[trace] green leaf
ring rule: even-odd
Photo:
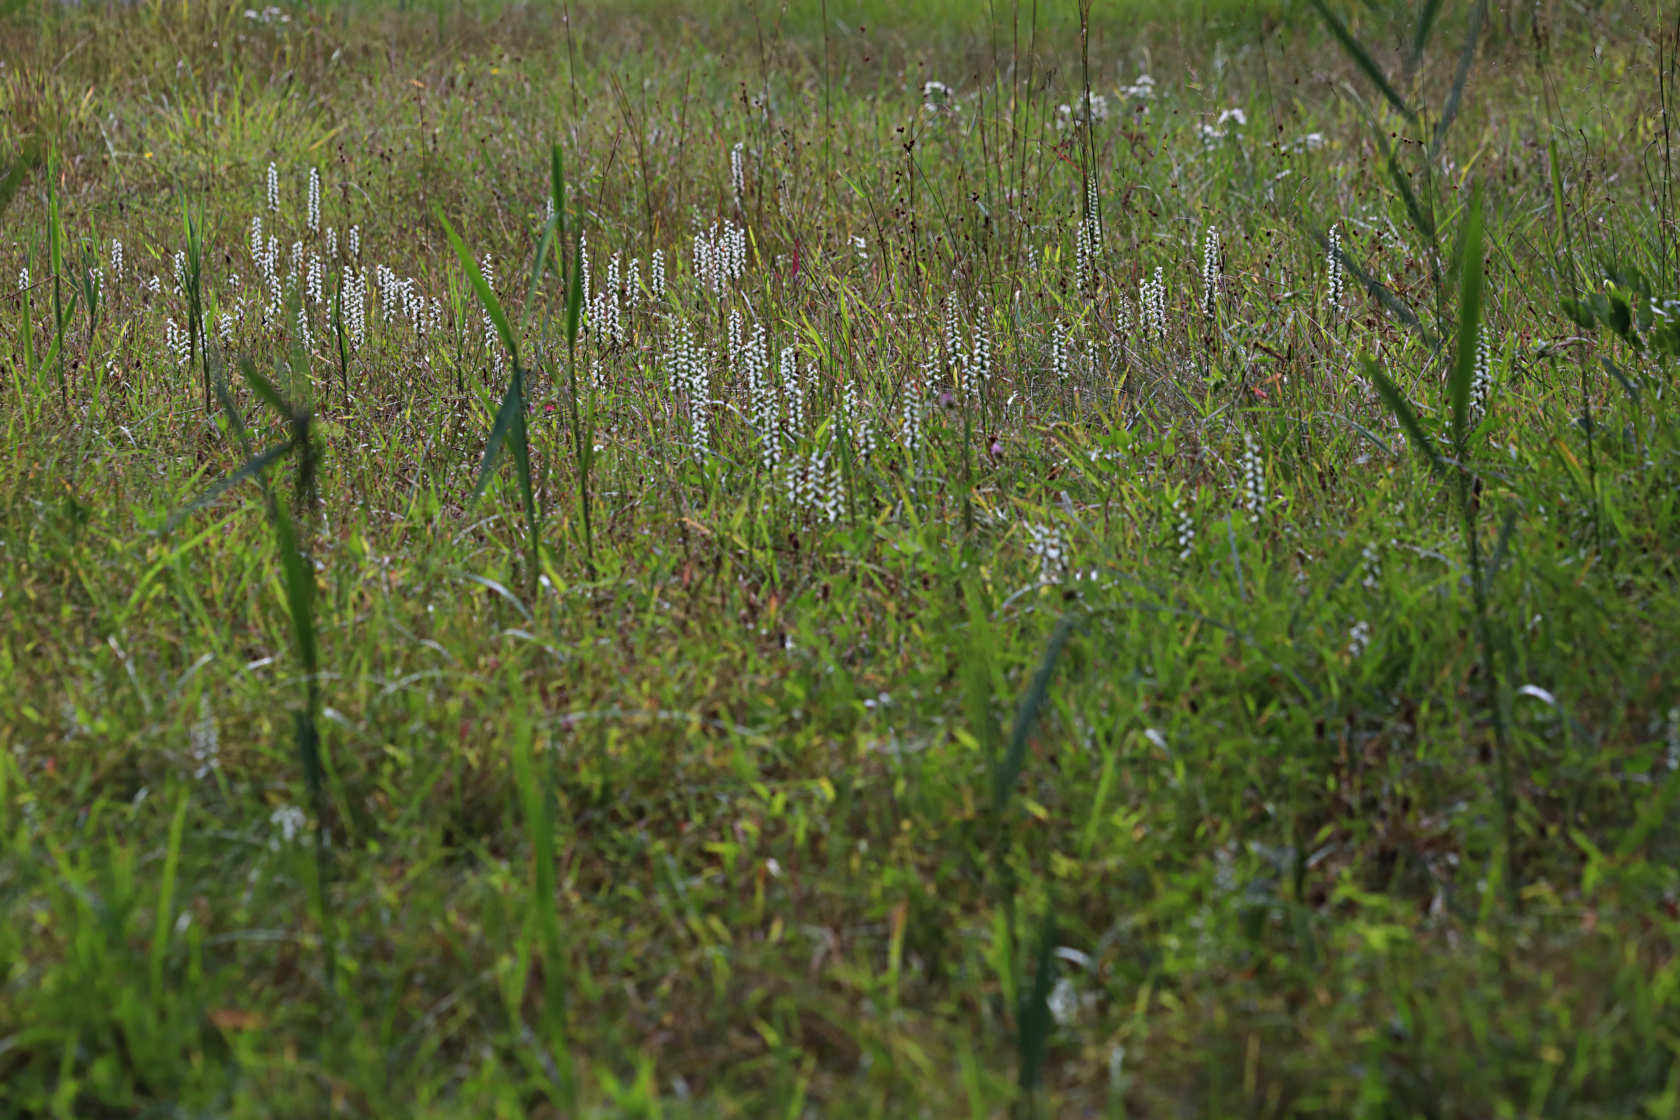
[[[1506,509],[1483,582],[1484,592],[1491,592],[1496,577],[1504,564],[1513,535],[1518,509],[1514,504]]]
[[[1018,1016],[1017,1044],[1019,1065],[1019,1085],[1025,1091],[1031,1092],[1038,1086],[1053,1024],[1048,1002],[1054,975],[1053,951],[1056,933],[1053,905],[1047,901],[1038,948],[1032,988],[1025,998]]]
[[[1343,48],[1389,102],[1409,120],[1415,119],[1415,115],[1388,80],[1364,46],[1358,42],[1344,23],[1331,11],[1323,0],[1311,0],[1313,5]]]
[[[1434,448],[1433,443],[1407,399],[1369,356],[1365,355],[1361,359],[1365,374],[1376,386],[1378,391],[1407,434],[1410,441],[1435,471],[1444,471],[1445,465]]]
[[[250,358],[242,358],[238,364],[239,370],[254,394],[280,417],[290,421],[294,416],[293,409],[281,396],[273,383],[258,371]]]
[[[1001,812],[1011,792],[1023,764],[1030,731],[1043,708],[1056,663],[1073,629],[1073,619],[1065,615],[1056,627],[1018,708],[1005,755],[994,781],[994,807]]]
[[[312,608],[314,589],[313,575],[307,560],[299,548],[296,531],[289,516],[279,502],[271,505],[271,516],[280,550],[287,599],[295,643],[306,673],[312,677],[317,671],[318,655]]]
[[[1634,407],[1639,408],[1641,401],[1641,390],[1609,357],[1605,356],[1600,358],[1603,367],[1622,388]]]
[[[1487,0],[1479,0],[1471,15],[1466,41],[1461,53],[1453,84],[1444,105],[1430,146],[1429,157],[1431,161],[1437,159],[1444,143],[1447,132],[1456,119],[1473,62],[1480,33],[1487,11]]]
[[[1421,60],[1436,18],[1442,5],[1442,0],[1425,0],[1419,15],[1419,19],[1414,33],[1406,68],[1409,72],[1415,69]]]
[[[434,208],[434,214],[443,227],[449,242],[456,253],[474,289],[509,353],[513,365],[518,368],[519,362],[516,340],[502,306],[485,279],[478,264],[441,212]]]
[[[547,263],[547,257],[556,235],[556,228],[559,220],[557,216],[546,221],[533,258],[524,303],[524,322],[528,324],[536,304],[535,297]]]
[[[242,466],[209,487],[196,498],[170,516],[163,528],[164,533],[170,532],[184,520],[215,501],[227,492],[246,480],[259,475],[270,466],[284,457],[293,447],[292,441],[288,441],[271,447],[246,461]]]
[[[1379,136],[1378,141],[1383,150],[1388,171],[1401,195],[1412,223],[1425,240],[1425,244],[1433,251],[1437,238],[1437,230],[1433,220],[1425,211],[1413,190],[1409,177],[1398,161],[1395,147],[1389,144]]]
[[[517,424],[523,433],[523,414],[524,408],[521,371],[515,367],[486,444],[473,490],[471,500],[475,502],[482,496],[495,469],[505,440]]]

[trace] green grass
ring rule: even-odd
[[[1366,65],[1304,4],[1095,4],[1084,58],[1107,119],[1066,128],[1087,79],[1076,4],[841,3],[572,5],[463,4],[285,5],[286,23],[191,3],[18,7],[0,24],[0,930],[0,1114],[32,1116],[585,1116],[1674,1117],[1680,1114],[1680,439],[1674,417],[1680,248],[1669,151],[1678,29],[1661,6],[1494,5],[1459,85],[1472,5],[1444,5],[1417,53],[1417,6],[1330,4]],[[612,260],[663,256],[668,288],[621,309],[622,339],[580,289],[580,233],[597,293]],[[744,231],[744,269],[715,290],[695,274],[694,239],[729,219]],[[422,331],[373,303],[378,264],[426,299]],[[276,314],[249,245],[253,215],[280,252]],[[1076,237],[1090,180],[1103,226],[1086,278]],[[748,383],[780,382],[787,348],[800,379],[767,416]],[[1208,227],[1223,246],[1211,314],[1201,272]],[[1338,226],[1346,290],[1331,308],[1326,244]],[[164,342],[201,315],[207,335],[183,361]],[[1166,318],[1154,330],[1138,295],[1160,269]],[[671,361],[682,331],[707,355],[703,378]],[[316,300],[306,276],[332,228],[336,252]],[[322,178],[321,231],[306,228],[310,169]],[[983,375],[959,362],[980,328],[990,349]],[[925,81],[950,85],[951,106],[923,107]]]

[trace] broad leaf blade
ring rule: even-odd
[[[524,322],[528,325],[536,303],[536,294],[547,264],[547,256],[555,239],[558,215],[546,221],[533,258],[524,303]]]
[[[1429,156],[1432,161],[1438,157],[1447,133],[1457,116],[1474,59],[1481,29],[1487,13],[1487,0],[1479,0],[1471,15],[1465,44],[1462,49],[1453,84],[1444,105],[1432,139]]]
[[[1355,63],[1367,76],[1390,104],[1408,119],[1415,119],[1415,114],[1389,82],[1370,54],[1345,25],[1328,7],[1323,0],[1312,0],[1313,5],[1332,33]]]
[[[516,340],[505,313],[499,301],[485,279],[478,264],[441,212],[435,211],[436,217],[443,226],[448,240],[465,270],[474,289],[508,351],[513,363],[517,367],[519,363]]]
[[[248,460],[242,466],[211,485],[201,494],[172,515],[164,525],[163,532],[168,533],[184,520],[215,501],[229,491],[248,479],[259,475],[271,465],[284,457],[292,448],[292,441],[273,446]]]
[[[1442,0],[1425,0],[1419,15],[1419,20],[1414,33],[1406,68],[1408,73],[1413,72],[1421,60],[1436,18],[1442,5]]]
[[[1017,710],[1005,756],[997,774],[994,787],[994,808],[1001,810],[1009,797],[1023,764],[1030,731],[1043,708],[1057,661],[1073,629],[1073,620],[1064,616],[1054,631],[1039,665]]]
[[[1020,1088],[1030,1093],[1038,1087],[1053,1025],[1049,1002],[1054,973],[1053,953],[1056,931],[1053,903],[1047,902],[1036,958],[1033,985],[1023,1002],[1018,1018],[1017,1042]]]
[[[1435,471],[1444,471],[1445,466],[1434,448],[1432,441],[1406,398],[1377,365],[1375,361],[1367,355],[1361,357],[1365,375],[1376,385],[1379,393],[1407,434],[1408,438]]]
[[[521,371],[516,367],[511,378],[488,439],[472,493],[472,500],[476,501],[482,496],[497,465],[503,445],[516,423],[523,424],[523,400]]]
[[[239,363],[240,372],[255,395],[277,413],[280,417],[290,420],[294,415],[292,408],[281,396],[273,383],[260,373],[249,358],[243,358]]]

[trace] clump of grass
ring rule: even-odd
[[[0,468],[0,899],[0,1112],[412,1115],[1574,1115],[1672,1112],[1680,966],[1675,963],[1680,727],[1670,670],[1680,509],[1665,195],[1643,185],[1665,150],[1672,57],[1636,8],[1409,6],[1205,5],[1189,15],[1137,6],[799,5],[750,23],[718,4],[575,6],[563,24],[494,0],[434,10],[31,5],[0,20],[0,160],[6,210],[0,324],[8,447]],[[124,265],[96,283],[88,247],[118,242]]]

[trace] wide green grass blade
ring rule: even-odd
[[[189,799],[184,789],[178,798],[175,812],[171,820],[154,918],[154,926],[150,952],[151,995],[154,1002],[160,1002],[163,997],[164,963],[169,936],[174,924],[173,902],[181,852],[184,821]]]
[[[1460,110],[1463,95],[1475,57],[1481,30],[1487,15],[1487,0],[1479,0],[1471,14],[1470,23],[1451,87],[1434,131],[1429,153],[1430,160],[1434,161],[1439,155],[1447,133],[1456,119]]]
[[[289,441],[275,445],[250,458],[237,469],[208,487],[198,496],[170,516],[163,528],[164,533],[170,532],[186,519],[202,509],[212,504],[223,495],[245,481],[260,474],[291,451],[294,443]]]
[[[279,417],[289,420],[293,418],[294,412],[270,380],[260,372],[248,357],[238,362],[238,367],[247,384],[260,401],[269,406]]]
[[[1321,0],[1311,0],[1312,4],[1342,47],[1358,67],[1363,71],[1389,103],[1409,120],[1415,119],[1415,113],[1391,84],[1366,48],[1356,39],[1343,21]]]
[[[547,257],[555,240],[558,215],[546,221],[532,260],[524,303],[524,324],[528,325],[536,304],[535,297],[547,265]]]
[[[1425,241],[1426,247],[1433,251],[1437,238],[1437,228],[1433,220],[1422,206],[1412,187],[1409,177],[1398,161],[1395,147],[1385,142],[1379,137],[1379,143],[1383,148],[1386,166],[1392,179],[1401,195],[1409,217],[1413,224]]]
[[[1426,0],[1419,12],[1419,18],[1415,28],[1406,67],[1408,73],[1413,72],[1423,56],[1436,19],[1442,6],[1442,0]]]
[[[311,680],[316,675],[318,667],[318,652],[313,613],[314,579],[312,567],[300,549],[297,533],[290,517],[279,502],[271,502],[271,514],[281,559],[284,586],[295,645],[306,674]]]
[[[522,371],[515,366],[489,435],[476,477],[471,497],[474,502],[481,498],[494,474],[503,446],[510,434],[517,430],[522,439],[524,434],[523,419],[524,409]]]
[[[501,304],[485,279],[477,262],[439,209],[433,212],[444,229],[447,238],[506,348],[515,367],[519,366],[519,359],[516,339]]]
[[[1444,471],[1445,465],[1434,448],[1433,443],[1407,399],[1369,356],[1362,356],[1362,363],[1366,376],[1372,380],[1381,396],[1405,431],[1411,443],[1436,471]]]
[[[994,782],[994,808],[1001,811],[1012,791],[1023,764],[1031,729],[1043,710],[1056,664],[1074,628],[1073,618],[1064,616],[1056,627],[1018,708],[1006,750]]]
[[[1024,998],[1018,1015],[1017,1040],[1019,1084],[1023,1092],[1030,1093],[1036,1090],[1040,1082],[1054,1022],[1048,1003],[1054,980],[1054,950],[1057,933],[1053,903],[1047,901],[1036,955],[1033,984]]]

